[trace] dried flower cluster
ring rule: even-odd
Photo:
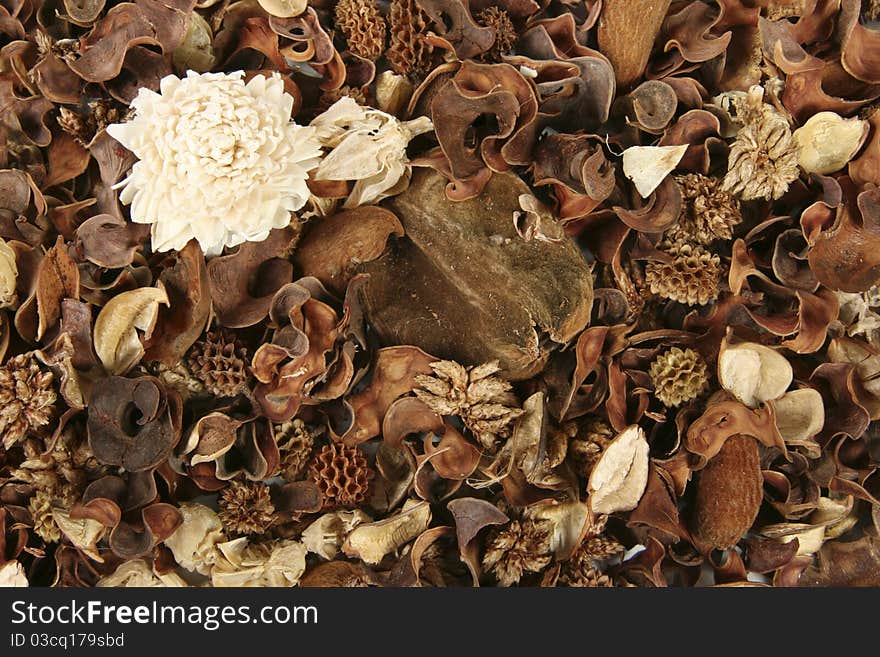
[[[160,3],[7,2],[0,11],[0,586],[489,586],[644,587],[760,584],[780,586],[880,585],[880,448],[880,59],[880,15],[876,1],[716,2],[379,0]]]

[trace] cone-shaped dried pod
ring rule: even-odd
[[[188,354],[187,361],[188,367],[194,377],[200,380],[207,390],[219,397],[229,397],[234,396],[246,388],[248,376],[247,367],[247,352],[241,342],[230,332],[221,330],[216,332],[208,332],[203,339],[196,342]]]
[[[396,73],[404,75],[418,76],[427,72],[431,65],[431,55],[433,48],[422,40],[428,29],[428,17],[415,0],[392,0],[390,8],[389,20],[390,24],[390,46],[386,53],[386,57]]]
[[[698,474],[691,526],[691,531],[697,546],[700,550],[725,549],[736,544],[751,527],[758,513],[763,497],[763,482],[757,441],[748,436],[738,434],[727,439],[721,449]]]
[[[668,236],[674,240],[682,239],[703,244],[708,244],[719,239],[730,240],[733,236],[733,230],[742,220],[737,199],[721,189],[721,180],[699,174],[688,174],[676,178],[683,201],[682,213],[677,224],[669,231]]]
[[[592,300],[592,275],[576,245],[560,230],[554,240],[525,239],[516,232],[514,213],[521,212],[520,197],[531,192],[526,184],[513,173],[493,174],[481,196],[455,203],[445,197],[446,179],[435,171],[416,171],[408,191],[387,201],[407,232],[385,256],[364,265],[370,276],[363,290],[367,316],[382,340],[390,344],[413,344],[434,355],[470,366],[498,360],[507,379],[524,379],[539,371],[548,356],[550,343],[538,337],[542,333],[558,344],[568,342],[588,324]],[[551,212],[537,203],[536,212],[548,229],[556,225]]]
[[[219,506],[219,518],[225,528],[229,531],[236,534],[262,534],[270,527],[275,518],[275,508],[271,500],[269,487],[259,482],[250,482],[232,481],[229,486],[221,491],[218,502]]]
[[[350,51],[355,54],[366,59],[375,61],[381,57],[385,49],[386,34],[387,30],[385,20],[372,0],[341,0],[336,4],[335,13],[335,23],[345,36]]]
[[[518,583],[525,574],[540,572],[549,565],[552,560],[551,537],[553,524],[549,521],[515,520],[504,527],[492,530],[486,541],[486,547],[482,561],[485,570],[492,573],[497,579],[499,584],[506,587]]]
[[[511,50],[518,36],[509,14],[503,8],[496,6],[490,6],[477,14],[476,18],[479,23],[495,30],[495,40],[491,48],[480,56],[484,61],[498,62],[502,60],[503,55],[508,54]]]

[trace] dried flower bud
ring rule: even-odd
[[[305,424],[301,419],[297,418],[275,427],[275,434],[281,458],[281,476],[288,481],[296,481],[301,475],[311,457],[314,445],[314,438]]]
[[[428,17],[418,5],[415,0],[392,0],[390,7],[390,44],[386,56],[393,69],[399,74],[417,76],[424,74],[430,69],[433,48],[422,40],[428,29]]]
[[[495,361],[474,367],[467,368],[453,361],[444,360],[431,363],[435,376],[418,375],[414,378],[419,386],[414,392],[431,410],[440,415],[457,415],[485,447],[494,448],[497,441],[508,438],[512,429],[512,424],[523,412],[509,382],[496,375],[500,368],[499,363]]]
[[[742,221],[739,209],[739,203],[735,197],[721,189],[721,181],[699,174],[688,174],[676,178],[681,192],[683,203],[682,212],[678,222],[669,232],[669,237],[674,241],[690,241],[702,244],[708,244],[718,239],[730,240],[733,235],[733,228]]]
[[[385,49],[386,31],[386,24],[384,18],[372,0],[341,0],[336,4],[335,13],[335,23],[345,36],[350,51],[355,54],[366,59],[375,61],[381,57]]]
[[[236,395],[247,387],[248,374],[247,369],[247,352],[240,340],[227,331],[222,330],[218,332],[208,332],[205,337],[194,344],[187,357],[188,366],[193,376],[199,380],[207,390],[219,397],[231,397]]]
[[[771,105],[763,102],[763,87],[753,86],[744,100],[735,99],[738,117],[745,122],[729,152],[728,171],[724,179],[722,190],[738,195],[742,200],[767,199],[778,199],[788,190],[789,184],[799,176],[796,144],[786,118]]]
[[[55,543],[61,540],[61,532],[53,517],[53,500],[51,494],[45,491],[39,490],[30,498],[28,506],[32,520],[34,532],[47,543]]]
[[[363,502],[366,498],[370,482],[374,474],[361,450],[338,443],[332,443],[325,446],[314,458],[310,467],[310,476],[320,489],[324,500],[324,508],[353,507]]]
[[[234,481],[221,492],[218,501],[220,509],[218,515],[224,527],[234,534],[263,534],[275,520],[275,509],[272,503],[268,486],[257,482],[248,482]]]
[[[485,26],[495,29],[495,40],[490,49],[481,55],[482,60],[492,62],[500,62],[503,55],[508,54],[511,50],[518,36],[514,26],[507,11],[497,6],[490,6],[476,14],[477,21]]]
[[[720,257],[708,251],[702,246],[679,242],[662,249],[673,258],[671,262],[649,262],[645,270],[646,282],[653,294],[688,305],[704,305],[717,298],[722,271]]]
[[[41,370],[35,358],[30,354],[22,354],[9,359],[5,365],[0,367],[0,430],[3,446],[7,449],[24,438],[30,432],[35,431],[49,424],[58,412],[55,406],[57,395],[53,385],[54,377],[52,373]]]
[[[0,237],[0,309],[7,308],[12,308],[17,305],[16,284],[18,273],[15,251]]]
[[[575,470],[581,477],[588,478],[593,467],[598,460],[601,454],[611,442],[615,436],[615,432],[610,425],[599,417],[591,416],[586,421],[581,429],[569,440],[567,455]]]
[[[708,372],[706,364],[698,353],[689,348],[683,350],[677,347],[672,347],[658,356],[650,366],[649,374],[655,387],[655,394],[666,407],[677,407],[683,403],[697,398],[706,388],[708,384]]]
[[[486,548],[482,562],[485,569],[493,573],[501,586],[510,586],[519,582],[525,573],[538,573],[548,566],[552,560],[552,551],[550,541],[552,526],[551,521],[514,520],[505,526],[497,529],[493,529],[487,539]]]

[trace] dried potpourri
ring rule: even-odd
[[[280,0],[85,2],[22,0],[0,7],[0,586],[95,586],[824,586],[880,584],[880,61],[880,3],[873,0],[502,0]]]

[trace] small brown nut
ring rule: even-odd
[[[727,439],[719,451],[699,474],[696,484],[696,494],[694,508],[691,519],[691,531],[697,548],[705,552],[714,549],[726,549],[736,544],[752,525],[758,513],[763,497],[763,485],[757,440],[749,436],[738,434]]]

